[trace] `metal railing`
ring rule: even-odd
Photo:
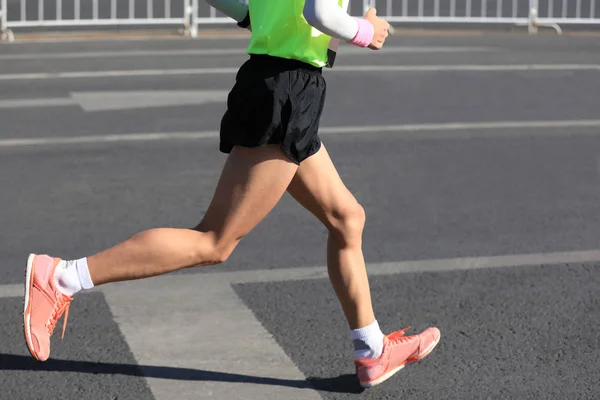
[[[221,14],[201,0],[22,0],[8,4],[7,0],[0,0],[0,33],[4,39],[12,39],[11,29],[24,28],[116,26],[155,26],[159,25],[182,27],[187,35],[194,37],[198,36],[198,29],[200,25],[232,24],[233,20]],[[596,8],[596,0],[350,0],[351,11],[352,15],[361,15],[368,7],[376,7],[379,15],[393,23],[404,24],[503,24],[521,26],[528,26],[531,33],[536,33],[539,26],[551,26],[560,33],[560,25],[600,25],[600,6]]]
[[[12,33],[8,28],[7,25],[7,0],[1,0],[0,3],[0,40],[13,40]]]
[[[162,0],[158,1],[150,0],[56,0],[52,1],[52,7],[47,7],[49,0],[21,0],[9,7],[6,0],[0,0],[0,33],[4,39],[12,37],[12,29],[27,28],[70,27],[130,26],[181,26],[189,35],[189,29],[196,14],[192,6],[193,0]]]
[[[378,8],[378,15],[393,23],[450,24],[505,24],[529,27],[530,32],[535,33],[540,26],[549,26],[561,32],[560,25],[600,25],[600,13],[596,8],[596,0],[458,0],[365,0],[363,4],[363,10],[373,7]]]
[[[235,22],[232,19],[222,14],[215,9],[207,6],[204,0],[192,0],[193,15],[195,16],[192,21],[192,25],[190,29],[191,35],[193,37],[197,36],[198,29],[200,25],[217,24],[231,24]],[[362,0],[350,0],[349,5],[348,12],[352,13],[356,11],[354,14],[358,16],[361,15],[362,9],[364,4]]]
[[[234,22],[232,19],[224,15],[219,15],[218,11],[212,7],[207,6],[204,0],[192,0],[192,14],[193,16],[190,29],[190,37],[197,37],[199,25],[212,24],[233,24]],[[204,7],[199,7],[201,2]]]

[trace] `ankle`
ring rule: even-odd
[[[87,264],[87,258],[82,258],[84,259],[65,261],[61,261],[54,273],[54,283],[58,290],[65,295],[71,297],[83,289],[90,289],[94,287],[93,283],[90,276]]]
[[[366,359],[374,359],[380,357],[383,350],[383,344],[384,336],[376,320],[371,324],[361,328],[352,330],[351,335],[353,342],[355,351],[354,352],[354,356],[355,360]]]

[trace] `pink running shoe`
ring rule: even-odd
[[[385,381],[394,375],[406,365],[420,360],[429,355],[438,343],[440,339],[440,331],[436,328],[429,328],[418,335],[410,336],[405,336],[405,333],[410,327],[404,329],[390,334],[384,337],[384,345],[382,353],[380,357],[376,359],[355,360],[355,364],[358,378],[362,387],[367,388],[377,385]]]
[[[44,255],[31,254],[28,259],[26,273],[24,311],[24,331],[27,344],[30,352],[38,361],[45,361],[49,358],[50,350],[50,339],[58,320],[65,313],[65,318],[63,324],[63,338],[66,327],[69,307],[72,298],[61,293],[54,283],[54,273],[57,267],[62,260]]]

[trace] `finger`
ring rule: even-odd
[[[367,12],[366,16],[369,17],[373,17],[377,15],[377,12],[375,8],[370,8]]]

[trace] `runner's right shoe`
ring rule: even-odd
[[[384,337],[384,345],[382,353],[380,357],[376,359],[355,360],[355,364],[358,378],[362,387],[368,388],[379,384],[385,381],[402,369],[406,365],[420,360],[429,355],[438,343],[440,339],[440,331],[436,328],[429,328],[418,335],[410,336],[405,336],[405,333],[410,327],[390,334]]]

